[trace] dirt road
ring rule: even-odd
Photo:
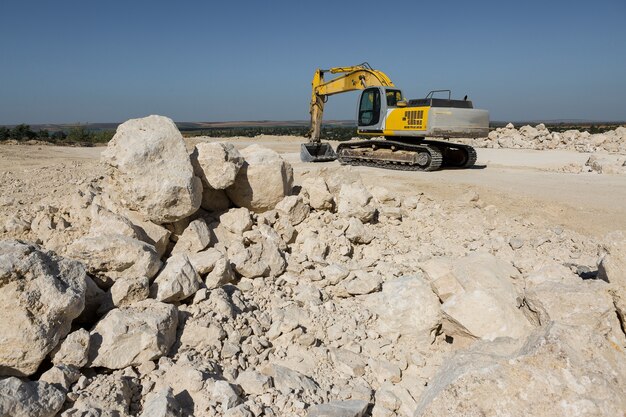
[[[566,151],[543,151],[500,149],[478,149],[477,167],[469,170],[446,170],[428,173],[394,171],[364,167],[355,168],[362,176],[365,182],[372,185],[382,185],[401,194],[424,193],[431,198],[451,201],[471,189],[477,192],[485,203],[496,206],[500,212],[529,219],[529,226],[561,225],[597,238],[613,230],[619,229],[626,230],[626,175],[574,174],[556,172],[558,168],[572,163],[583,164],[588,159],[588,154]],[[103,148],[79,148],[43,146],[0,145],[0,173],[6,171],[27,173],[30,169],[48,167],[72,161],[87,163],[96,163]],[[338,162],[315,164],[306,164],[299,161],[300,138],[288,137],[262,137],[253,139],[225,139],[242,148],[255,142],[279,151],[293,166],[297,177],[306,170],[315,170],[327,166],[337,166]]]

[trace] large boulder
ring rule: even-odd
[[[434,291],[442,301],[443,323],[443,332],[457,341],[466,341],[481,338],[491,340],[498,337],[524,338],[532,328],[531,324],[523,311],[519,308],[523,303],[523,288],[524,282],[518,270],[509,263],[487,253],[476,253],[459,259],[435,258],[421,264],[421,268]]]
[[[601,257],[598,267],[598,278],[603,280],[611,284],[609,290],[613,297],[618,314],[622,323],[626,323],[626,235],[620,231],[609,233],[605,238],[600,246],[599,250]]]
[[[552,323],[534,331],[520,347],[509,339],[499,339],[494,342],[479,342],[467,351],[459,351],[449,360],[445,361],[439,372],[429,383],[422,395],[414,417],[430,417],[447,415],[464,416],[532,416],[538,417],[603,416],[619,416],[626,408],[626,398],[623,394],[626,383],[626,354],[599,334],[575,327]]]
[[[613,300],[608,291],[610,285],[600,280],[584,280],[579,279],[578,283],[545,282],[535,286],[525,292],[525,304],[536,316],[538,323],[544,325],[552,321],[557,321],[564,324],[584,327],[599,334],[603,334],[617,345],[626,347],[626,340],[623,333]]]
[[[115,135],[102,155],[103,161],[111,167],[110,175],[105,186],[108,193],[122,206],[143,213],[149,220],[159,224],[176,221],[187,217],[192,214],[199,208],[202,197],[202,182],[195,174],[181,134],[172,120],[162,116],[153,115],[143,118],[129,120],[119,126]]]
[[[111,286],[116,280],[124,278],[134,278],[141,276],[152,278],[158,271],[161,266],[161,262],[154,246],[136,239],[121,235],[104,235],[102,236],[81,238],[68,247],[67,252],[70,257],[84,262],[87,266],[90,273],[96,278],[98,285],[107,288]]]
[[[24,381],[14,377],[11,377],[0,380],[0,417],[54,417],[61,408],[65,400],[65,394],[60,390],[45,382],[37,381]]]
[[[203,185],[207,186],[214,190],[222,190],[232,185],[235,181],[236,176],[244,162],[244,159],[237,149],[230,143],[200,143],[195,146],[191,159],[196,174],[203,181]]]
[[[226,189],[229,198],[239,207],[245,207],[255,212],[262,212],[273,209],[285,196],[290,194],[293,183],[293,170],[290,164],[284,160],[279,154],[272,150],[255,144],[240,151],[245,160],[232,185]]]
[[[35,246],[16,241],[0,241],[0,328],[0,375],[10,375],[25,376],[35,373],[43,360],[70,331],[72,320],[79,316],[84,308],[87,276],[82,264],[40,250]]]
[[[167,354],[175,339],[178,320],[178,314],[175,306],[148,299],[126,307],[111,310],[104,318],[100,320],[90,334],[89,364],[93,367],[104,367],[110,369],[122,369],[132,365],[138,366],[145,362],[157,359]]]
[[[368,298],[367,306],[378,314],[378,330],[382,335],[389,336],[397,334],[415,341],[428,343],[433,339],[441,323],[441,314],[439,300],[425,280],[419,276],[405,276],[384,282],[381,292],[373,295]]]
[[[441,307],[443,314],[443,330],[446,335],[456,339],[464,340],[480,338],[490,340],[500,337],[523,338],[531,331],[532,327],[522,310],[508,300],[504,294],[494,291],[475,290],[456,295],[447,300]]]

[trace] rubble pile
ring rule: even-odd
[[[545,150],[552,150],[556,149],[577,151],[591,154],[589,158],[585,164],[572,164],[561,168],[560,171],[575,173],[626,174],[626,127],[621,127],[602,133],[591,134],[585,131],[569,130],[563,132],[549,131],[543,123],[535,126],[525,125],[518,129],[510,122],[503,128],[498,128],[490,132],[487,138],[477,139],[461,139],[455,141],[468,144],[478,148],[499,148]]]
[[[383,187],[367,188],[356,171],[343,167],[306,172],[296,184],[291,166],[274,151],[255,145],[239,151],[227,143],[198,143],[190,153],[172,121],[158,115],[123,123],[103,155],[103,170],[77,185],[76,195],[44,199],[5,218],[0,243],[0,294],[3,299],[0,327],[0,416],[227,416],[232,417],[299,416],[375,417],[468,415],[613,416],[626,409],[623,389],[626,384],[626,236],[615,232],[600,243],[556,225],[544,229],[525,218],[506,218],[472,191],[454,201],[435,201],[418,192],[409,196],[395,195]]]
[[[498,128],[490,132],[487,138],[474,140],[472,144],[477,147],[494,148],[508,148],[541,150],[558,149],[573,150],[587,153],[602,152],[620,154],[626,154],[626,127],[621,127],[601,133],[593,134],[585,131],[569,130],[563,132],[549,131],[543,123],[534,126],[526,125],[518,129],[510,122],[503,128]]]

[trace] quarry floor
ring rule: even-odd
[[[626,230],[626,176],[589,173],[576,174],[559,172],[559,168],[572,164],[583,165],[590,155],[572,151],[542,151],[515,149],[487,149],[479,148],[477,165],[472,169],[451,169],[425,173],[396,171],[366,167],[355,167],[367,184],[380,185],[403,195],[422,193],[433,199],[454,199],[470,190],[477,192],[484,203],[496,206],[501,213],[527,217],[530,221],[542,219],[539,224],[561,225],[597,239],[611,231],[619,229]],[[22,145],[0,145],[0,174],[9,171],[27,176],[30,170],[49,167],[50,175],[54,175],[56,165],[77,161],[86,164],[96,164],[104,147],[73,147]],[[339,165],[335,162],[310,164],[301,162],[299,156],[301,138],[268,136],[259,138],[211,138],[202,140],[231,142],[240,148],[256,143],[273,148],[293,165],[296,181],[303,172]],[[189,143],[195,143],[199,139],[191,139]]]

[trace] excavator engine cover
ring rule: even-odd
[[[302,162],[324,162],[333,161],[337,159],[337,154],[329,143],[312,142],[301,145],[300,157]]]

